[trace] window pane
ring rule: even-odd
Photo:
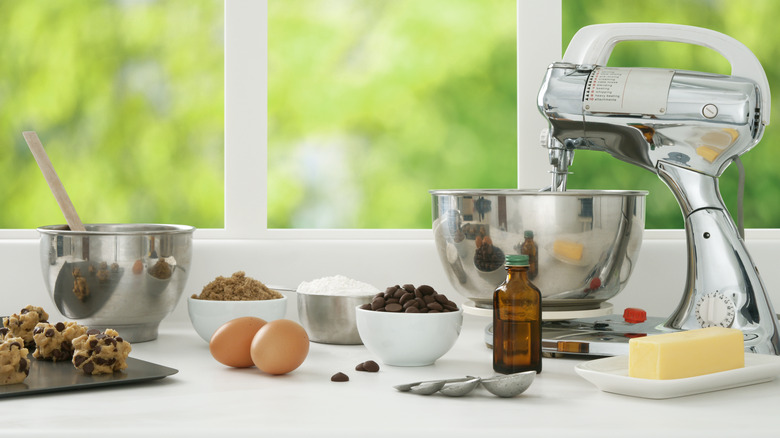
[[[22,131],[37,131],[83,222],[144,222],[185,223],[201,227],[223,227],[223,65],[223,2],[215,0],[62,0],[54,2],[46,0],[0,1],[0,116],[0,130],[3,134],[0,169],[1,228],[28,228],[65,221],[22,137]]]
[[[269,39],[268,228],[430,228],[431,215],[429,189],[516,187],[516,0],[478,2],[471,0],[340,0],[269,0]]]
[[[664,22],[690,25],[712,29],[734,37],[751,49],[762,63],[772,88],[780,83],[780,65],[776,62],[778,47],[776,40],[777,30],[776,17],[780,16],[780,3],[773,0],[756,0],[749,3],[725,1],[701,0],[678,1],[674,0],[650,0],[632,1],[629,8],[624,0],[563,0],[563,38],[564,50],[577,29],[590,24],[620,22]],[[621,189],[642,189],[651,191],[647,201],[647,228],[682,228],[683,222],[678,205],[668,188],[652,173],[618,161],[602,153],[578,151],[575,156],[568,188]],[[780,204],[765,200],[780,198],[780,176],[774,164],[780,155],[776,146],[780,138],[773,126],[769,124],[761,142],[753,149],[742,156],[746,174],[744,209],[745,227],[774,228],[780,227]],[[730,68],[726,60],[710,49],[685,44],[648,42],[625,42],[617,45],[609,61],[610,66],[640,66],[673,68],[729,74]],[[736,218],[737,166],[730,166],[720,179],[721,192],[732,215]]]

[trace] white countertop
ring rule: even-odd
[[[574,367],[582,359],[544,358],[543,371],[525,393],[512,399],[501,399],[480,388],[463,398],[451,398],[441,395],[423,396],[397,392],[392,385],[420,380],[471,375],[486,377],[493,375],[490,349],[485,346],[482,332],[489,320],[483,317],[464,315],[464,328],[454,348],[430,367],[396,367],[381,365],[379,373],[354,372],[355,364],[374,358],[363,346],[343,346],[312,343],[306,362],[287,376],[269,376],[255,369],[230,369],[213,360],[205,343],[188,324],[179,320],[163,321],[158,340],[133,345],[132,357],[179,369],[178,374],[159,380],[136,384],[0,399],[4,414],[0,423],[0,436],[51,433],[58,436],[237,436],[240,432],[251,436],[337,436],[341,437],[414,436],[476,437],[485,432],[530,436],[680,436],[725,436],[729,432],[766,436],[779,433],[775,418],[780,401],[780,380],[729,390],[665,400],[649,400],[602,392],[575,373]],[[338,371],[346,373],[351,380],[340,384],[329,380]]]

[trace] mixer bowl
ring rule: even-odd
[[[636,263],[642,239],[645,215],[645,191],[583,191],[545,192],[517,189],[487,189],[483,190],[432,190],[433,233],[439,258],[449,280],[457,292],[473,302],[477,307],[492,308],[493,290],[505,280],[504,255],[521,253],[525,231],[532,231],[538,257],[538,271],[531,281],[541,290],[544,310],[593,310],[620,292],[627,282]]]
[[[192,235],[195,227],[178,225],[138,224],[85,224],[86,232],[71,231],[66,225],[38,227],[41,237],[39,249],[44,282],[53,301],[62,315],[89,327],[100,329],[111,328],[117,330],[121,336],[131,342],[149,341],[157,337],[159,322],[174,309],[184,289],[192,257]]]

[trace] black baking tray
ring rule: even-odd
[[[94,375],[87,375],[75,368],[70,361],[56,362],[36,360],[31,354],[27,356],[30,361],[30,372],[27,378],[22,383],[7,385],[0,385],[0,398],[64,391],[137,383],[159,379],[175,374],[178,370],[149,362],[129,357],[125,360],[129,368],[112,374]]]

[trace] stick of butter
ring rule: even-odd
[[[744,343],[742,330],[719,327],[705,328],[630,339],[629,344],[629,376],[633,377],[664,380],[691,377],[744,367]]]

